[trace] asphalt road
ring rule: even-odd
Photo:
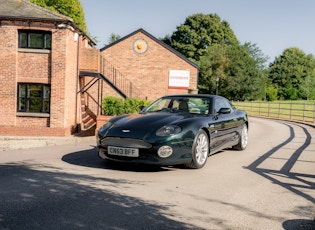
[[[94,141],[58,146],[53,146],[21,150],[0,151],[0,229],[111,229],[115,230],[134,229],[266,229],[314,229],[315,205],[315,128],[306,125],[250,117],[249,146],[242,152],[227,150],[209,157],[206,166],[198,171],[179,167],[158,167],[110,163],[103,161],[97,157]]]

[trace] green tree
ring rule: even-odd
[[[251,98],[253,99],[266,99],[265,89],[268,84],[267,68],[267,64],[269,60],[269,57],[263,54],[263,53],[257,45],[249,42],[245,42],[244,46],[248,52],[251,60],[252,62],[253,71],[255,72],[254,81],[256,84],[257,92],[253,92],[253,95],[257,95]]]
[[[312,72],[312,74],[305,77],[305,78],[301,85],[301,94],[308,100],[314,100],[315,98],[315,68]]]
[[[220,44],[224,43],[229,44],[238,44],[238,41],[234,33],[231,29],[227,21],[222,21],[218,15],[214,14],[195,14],[187,18],[183,25],[178,26],[176,31],[170,36],[166,36],[163,41],[170,46],[181,53],[192,61],[197,62],[201,59],[199,58],[204,55],[209,46],[216,44]]]
[[[74,22],[82,31],[86,33],[87,30],[86,25],[84,11],[82,6],[80,0],[28,0],[31,2],[35,4],[50,10],[72,18]]]
[[[266,70],[267,66],[267,61],[268,63],[269,57],[265,55],[264,55],[257,45],[249,42],[245,42],[244,46],[245,46],[248,51],[250,55],[254,60],[256,68],[260,70]]]
[[[167,35],[162,41],[181,53],[200,66],[198,88],[200,93],[205,93],[212,94],[216,93],[218,83],[219,94],[235,100],[250,100],[263,97],[265,94],[263,85],[266,80],[263,74],[266,68],[266,58],[255,44],[247,43],[241,45],[238,41],[234,33],[226,21],[222,21],[218,15],[214,14],[196,14],[187,18],[184,24],[177,27],[177,30],[171,36]]]
[[[297,48],[289,48],[284,50],[282,54],[276,58],[274,62],[270,64],[268,76],[271,82],[278,90],[278,95],[280,99],[288,100],[307,99],[307,94],[305,84],[306,79],[309,75],[311,81],[314,77],[313,72],[315,68],[315,58],[311,55],[306,55],[304,52]]]
[[[278,99],[278,90],[271,84],[267,86],[265,90],[266,90],[266,99],[269,101],[273,101]]]
[[[228,65],[229,60],[226,55],[226,51],[227,47],[221,44],[215,44],[210,47],[212,48],[207,49],[203,56],[201,56],[199,61],[200,69],[200,76],[198,84],[198,88],[200,93],[216,94],[217,84],[223,85],[222,84],[226,78],[225,70]]]
[[[236,100],[252,100],[257,99],[263,97],[263,90],[262,86],[263,78],[263,70],[258,69],[258,64],[251,54],[247,45],[236,45],[234,46],[230,46],[228,50],[229,65],[226,67],[225,71],[227,76],[225,84],[220,89],[222,95],[230,98]]]
[[[121,38],[121,36],[117,34],[111,33],[109,39],[108,40],[108,44],[104,44],[105,47],[107,45],[115,42]]]
[[[244,45],[215,44],[210,46],[209,47],[204,55],[200,57],[200,74],[198,86],[200,93],[206,93],[213,94],[216,90],[217,79],[219,79],[218,86],[219,94],[234,100],[247,100],[260,99],[265,97],[265,90],[264,88],[266,80],[264,76],[265,69],[264,58],[260,53],[252,52],[254,46],[256,51],[256,45],[249,45],[249,43]]]

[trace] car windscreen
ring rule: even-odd
[[[155,112],[167,112],[171,113],[178,112],[188,112],[194,114],[209,114],[209,111],[211,111],[210,104],[210,98],[202,97],[164,97],[162,98],[157,100],[150,105],[143,111],[141,111],[146,113]]]

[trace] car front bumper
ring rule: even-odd
[[[108,139],[101,140],[98,144],[98,154],[100,158],[105,159],[116,161],[125,162],[142,163],[146,164],[165,165],[172,165],[179,164],[190,163],[192,159],[192,147],[193,141],[191,140],[182,141],[174,140],[170,142],[158,143],[148,143],[141,140],[126,138],[128,139],[120,138],[106,138]],[[138,156],[136,157],[117,155],[109,154],[108,150],[108,146],[117,146],[117,147],[138,149]],[[168,157],[159,157],[158,152],[159,148],[166,145],[170,146],[173,150],[172,154]]]

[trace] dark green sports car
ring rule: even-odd
[[[245,150],[248,140],[248,120],[247,115],[243,110],[238,110],[224,97],[212,95],[192,94],[185,94],[183,95],[175,95],[165,96],[155,101],[150,105],[142,109],[139,114],[128,114],[115,117],[98,130],[97,139],[98,153],[101,158],[116,161],[163,165],[168,165],[183,164],[191,168],[202,168],[206,163],[208,156],[214,153],[227,148],[233,148],[239,150]]]

